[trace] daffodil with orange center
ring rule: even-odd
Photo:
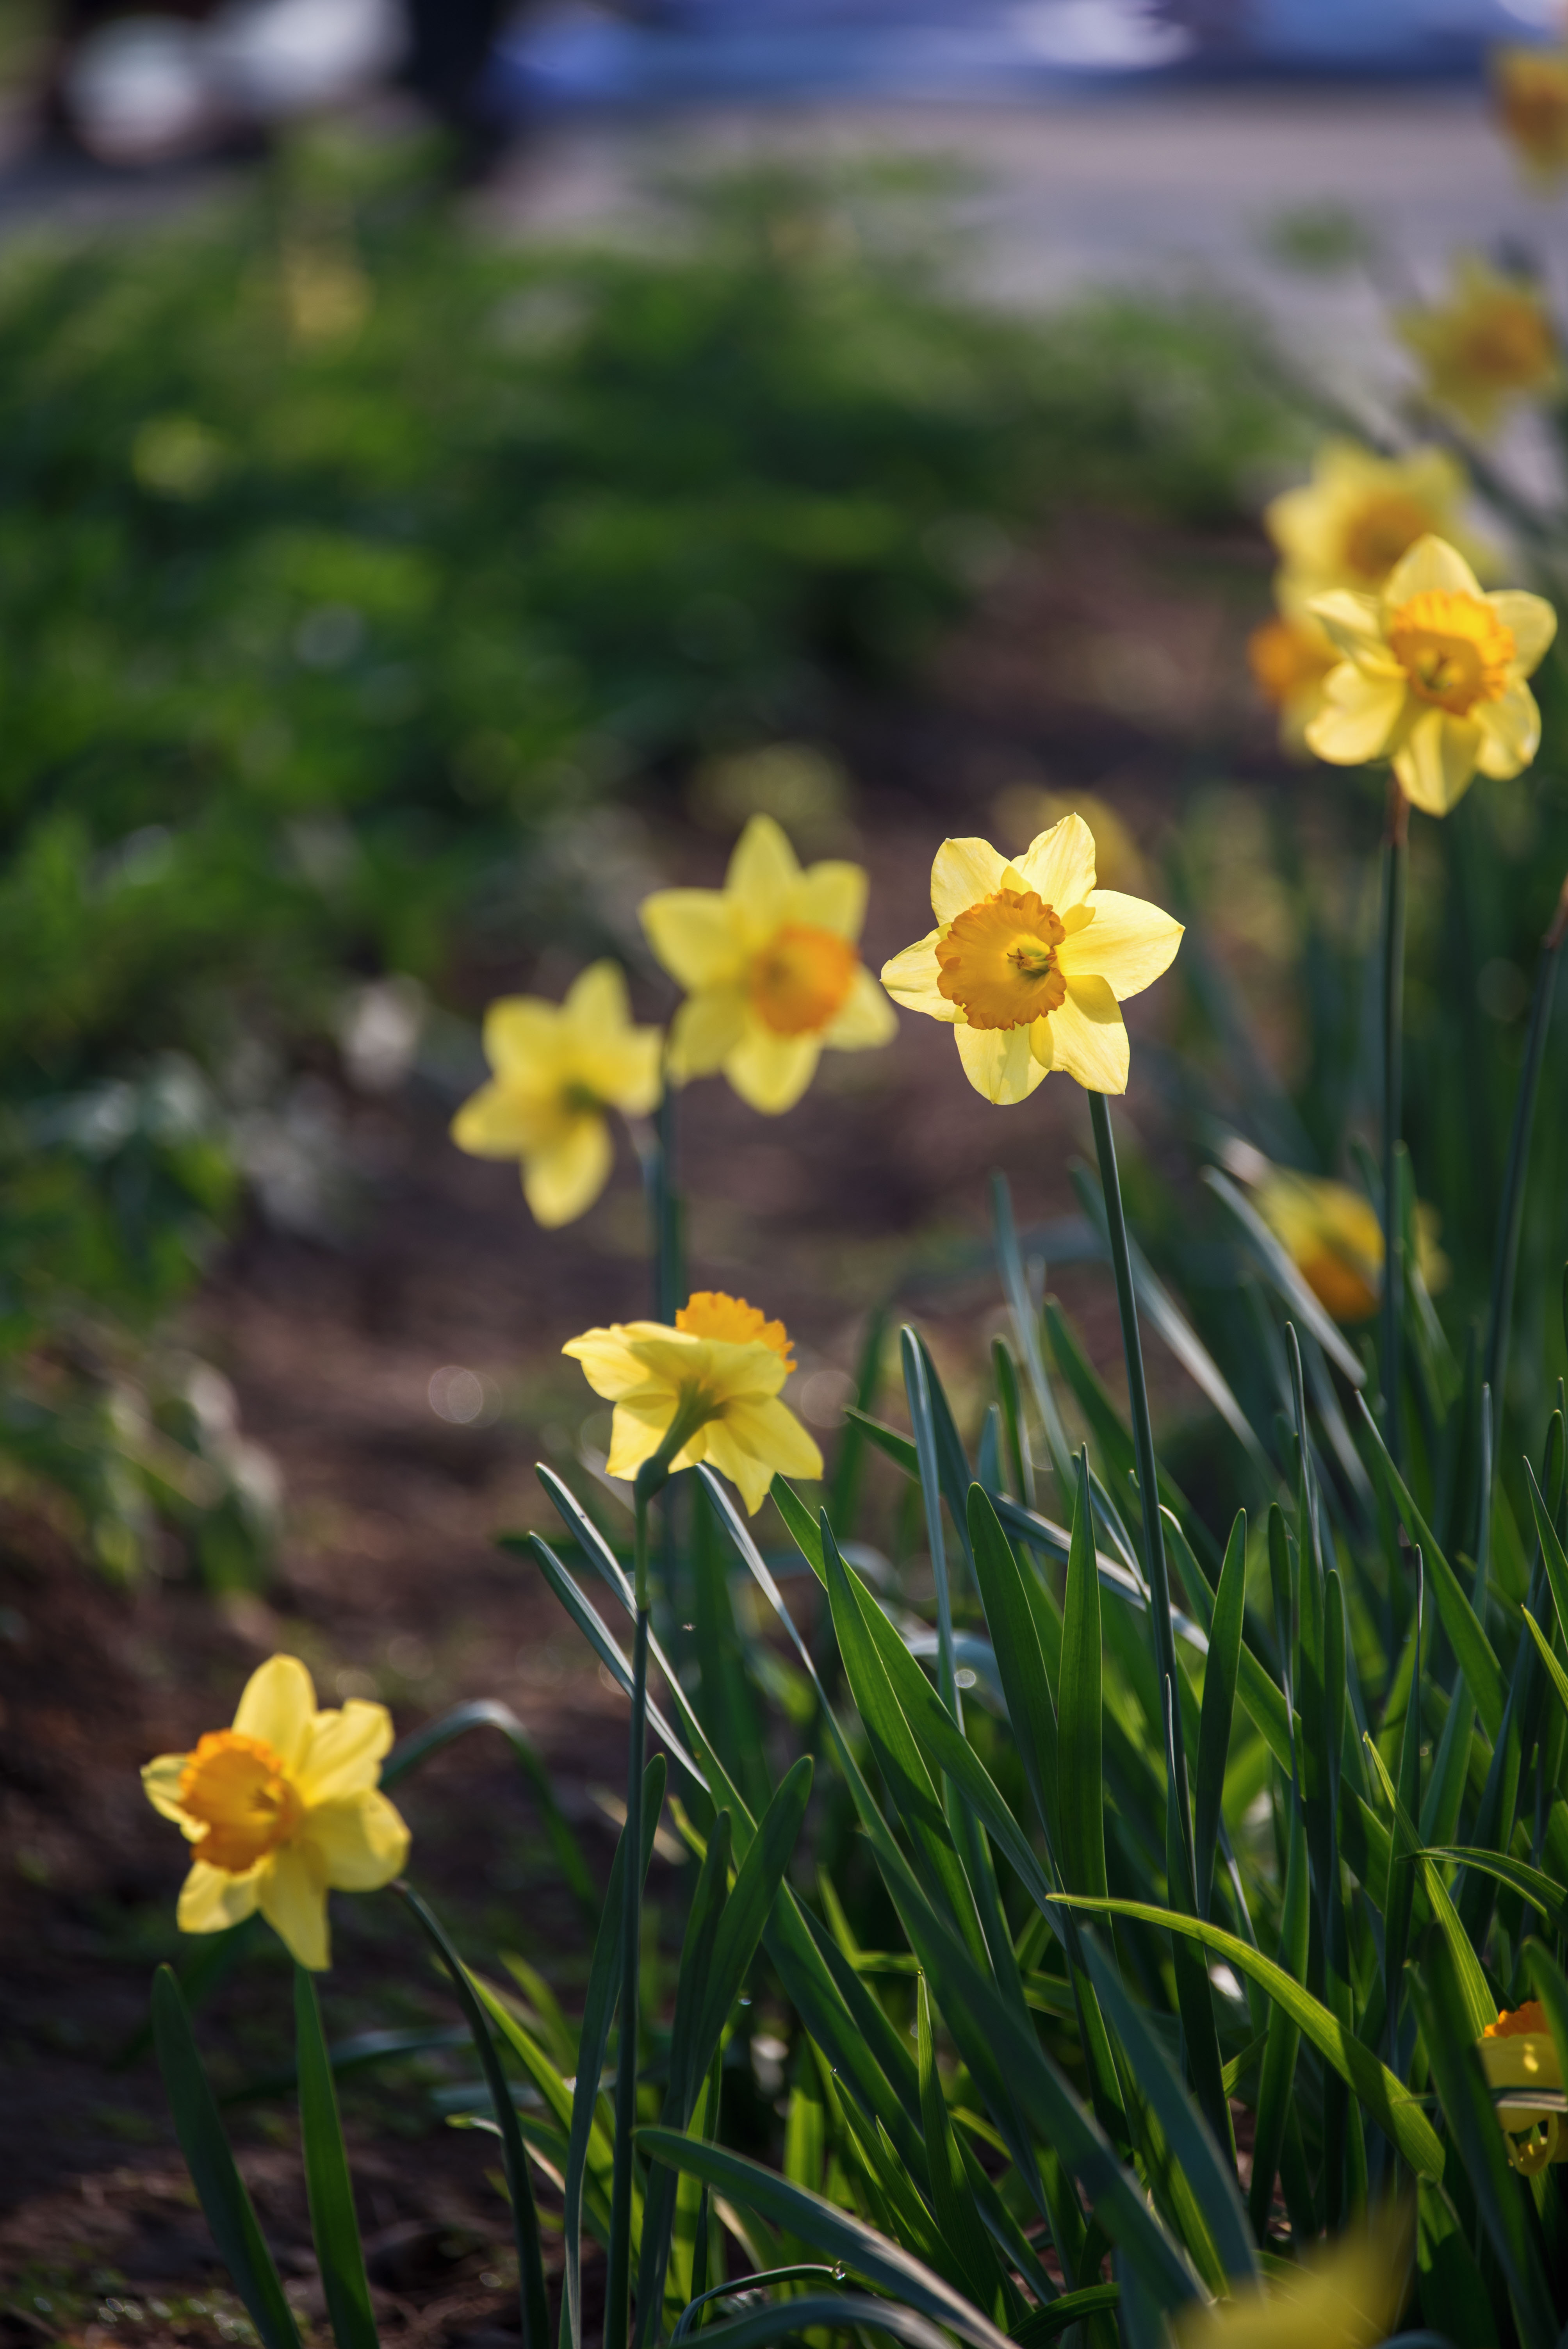
[[[882,980],[896,1001],[953,1026],[961,1061],[972,1084],[992,1102],[1009,1105],[1026,1099],[1054,1067],[1092,1091],[1113,1095],[1126,1090],[1130,1053],[1119,1003],[1148,987],[1170,966],[1181,941],[1182,926],[1146,900],[1096,887],[1095,843],[1087,823],[1076,813],[1066,816],[1011,862],[984,839],[945,840],[934,864],[931,895],[938,926],[882,967]]]
[[[1428,398],[1482,437],[1493,434],[1511,402],[1552,392],[1563,382],[1562,362],[1554,328],[1539,288],[1527,279],[1501,273],[1479,256],[1466,255],[1457,262],[1453,294],[1444,304],[1405,312],[1397,324],[1400,338],[1423,365]]]
[[[676,1081],[720,1071],[750,1107],[778,1114],[792,1107],[810,1085],[823,1050],[862,1050],[890,1042],[897,1023],[857,951],[867,895],[866,874],[853,863],[830,859],[802,869],[780,827],[770,816],[752,816],[735,848],[722,890],[676,888],[655,892],[644,902],[640,916],[655,957],[687,994],[672,1024],[668,1066]]]
[[[533,997],[505,998],[491,1004],[486,1015],[482,1040],[493,1077],[464,1103],[452,1123],[452,1139],[471,1155],[520,1161],[525,1200],[539,1225],[557,1228],[584,1213],[601,1194],[614,1164],[609,1112],[642,1116],[655,1107],[661,1092],[661,1030],[631,1024],[624,975],[614,962],[603,959],[581,973],[561,1005]]]
[[[1405,797],[1429,814],[1443,816],[1459,802],[1478,771],[1495,779],[1512,777],[1531,762],[1540,743],[1540,715],[1527,681],[1556,635],[1556,614],[1545,600],[1522,591],[1483,592],[1462,555],[1438,537],[1426,537],[1395,567],[1379,596],[1334,593],[1315,599],[1312,607],[1344,657],[1325,681],[1325,706],[1306,730],[1306,741],[1317,756],[1335,764],[1357,764],[1388,757]]]
[[[1491,72],[1497,112],[1503,129],[1514,148],[1527,177],[1539,188],[1550,189],[1568,174],[1568,48],[1538,49],[1510,45],[1492,53]]]
[[[1470,486],[1463,468],[1443,450],[1427,446],[1394,459],[1382,458],[1353,441],[1338,439],[1323,444],[1315,459],[1310,480],[1276,496],[1264,511],[1264,525],[1282,560],[1274,585],[1284,617],[1311,625],[1311,599],[1330,590],[1377,593],[1401,557],[1423,536],[1436,534],[1464,548],[1460,512]],[[1473,562],[1479,550],[1467,549]]]
[[[377,1889],[401,1872],[409,1836],[396,1808],[378,1789],[381,1762],[393,1742],[390,1716],[382,1704],[353,1700],[339,1709],[317,1710],[311,1676],[299,1659],[279,1654],[259,1668],[246,1683],[232,1727],[205,1733],[191,1752],[160,1755],[143,1768],[142,1784],[155,1810],[178,1824],[194,1851],[176,1912],[180,1929],[191,1934],[222,1930],[260,1909],[298,1961],[311,1970],[324,1970],[331,1961],[326,1909],[329,1889]]]
[[[1256,626],[1248,638],[1247,657],[1255,684],[1278,712],[1281,746],[1295,753],[1304,750],[1306,727],[1322,705],[1324,680],[1338,660],[1331,641],[1317,621],[1277,616]]]
[[[785,1326],[746,1302],[721,1292],[698,1291],[677,1312],[674,1327],[648,1320],[596,1328],[568,1342],[562,1351],[580,1362],[593,1392],[614,1404],[607,1474],[628,1481],[676,1435],[679,1442],[669,1464],[673,1472],[706,1461],[738,1486],[750,1514],[758,1510],[776,1474],[815,1480],[823,1475],[820,1451],[780,1398],[780,1390],[795,1364]]]
[[[1275,1164],[1248,1144],[1233,1141],[1222,1153],[1228,1169],[1252,1186],[1258,1213],[1286,1251],[1305,1281],[1335,1320],[1348,1325],[1367,1320],[1377,1309],[1382,1288],[1384,1237],[1377,1216],[1365,1196],[1342,1183]],[[1437,1292],[1450,1269],[1437,1243],[1438,1219],[1434,1210],[1422,1202],[1416,1209],[1418,1270],[1429,1294]]]
[[[1532,2104],[1527,2092],[1532,2089],[1562,2094],[1563,2083],[1555,2043],[1543,2008],[1538,2001],[1529,2001],[1514,2011],[1504,2010],[1483,2033],[1478,2045],[1490,2086],[1524,2091],[1519,2099],[1500,2100],[1497,2107],[1513,2167],[1531,2176],[1552,2162],[1568,2161],[1568,2115],[1553,2105]]]

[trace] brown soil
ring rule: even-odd
[[[246,1433],[272,1452],[286,1482],[286,1531],[275,1579],[263,1594],[216,1603],[186,1578],[108,1588],[34,1511],[0,1516],[0,1798],[11,1865],[0,1930],[7,2121],[0,2158],[0,2279],[15,2339],[232,2340],[235,2315],[178,2159],[154,2064],[133,2043],[155,1961],[180,1954],[171,1921],[181,1847],[140,1797],[137,1765],[227,1718],[246,1672],[278,1647],[304,1655],[325,1695],[380,1693],[404,1730],[472,1694],[504,1699],[549,1759],[561,1804],[602,1876],[614,1832],[598,1795],[623,1782],[624,1709],[530,1566],[493,1547],[496,1529],[549,1522],[531,1461],[570,1453],[596,1408],[559,1345],[587,1324],[648,1310],[641,1206],[628,1154],[609,1194],[582,1224],[551,1236],[531,1225],[511,1169],[465,1160],[445,1140],[448,1102],[416,1081],[391,1101],[339,1096],[355,1194],[346,1226],[331,1246],[252,1225],[188,1317],[191,1342],[234,1381]],[[1215,551],[1079,528],[1014,570],[915,705],[847,710],[840,738],[858,784],[851,805],[808,852],[859,854],[874,872],[866,953],[872,964],[928,927],[928,860],[942,831],[998,833],[997,796],[1046,788],[1099,791],[1143,838],[1171,813],[1172,777],[1232,728],[1251,554],[1215,582]],[[1058,1079],[1025,1112],[991,1110],[968,1090],[944,1030],[910,1017],[886,1053],[830,1058],[805,1103],[777,1123],[754,1116],[717,1081],[693,1088],[680,1105],[693,1283],[743,1290],[789,1323],[802,1377],[851,1365],[868,1309],[889,1298],[918,1309],[961,1396],[995,1318],[997,1293],[984,1259],[985,1173],[1006,1167],[1023,1221],[1073,1213],[1068,1163],[1089,1150],[1082,1096]],[[428,2089],[472,2072],[460,2050],[346,2085],[345,2104],[381,2319],[397,2340],[483,2340],[517,2323],[493,2139],[442,2127]],[[412,1870],[476,1958],[511,1947],[542,1968],[573,2011],[585,1938],[525,1783],[489,1732],[449,1750],[398,1793],[415,1833]],[[453,2020],[455,2012],[393,1895],[335,1902],[335,1965],[323,1990],[329,2033]],[[320,2315],[288,2095],[231,2107],[244,2168],[302,2317]],[[198,2030],[223,2094],[288,2064],[290,1981],[281,1952],[263,1946],[201,2012]],[[647,818],[654,863],[671,878],[717,879],[725,842],[665,817]],[[493,1382],[500,1414],[483,1429],[445,1423],[429,1402],[431,1374],[456,1363]],[[1118,1346],[1109,1278],[1088,1268],[1058,1282],[1111,1377]],[[1134,1045],[1167,1015],[1156,997],[1133,1008]],[[528,986],[537,967],[523,957],[486,984]],[[1139,1101],[1118,1119],[1161,1148]],[[1183,1401],[1171,1365],[1151,1364],[1171,1406]],[[1250,720],[1253,764],[1269,763],[1265,727]]]

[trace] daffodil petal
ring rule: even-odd
[[[492,1070],[503,1074],[513,1069],[531,1070],[555,1054],[560,1041],[561,1014],[560,1008],[540,998],[517,997],[498,999],[486,1009],[482,1037],[484,1053]]]
[[[1305,607],[1336,647],[1352,661],[1366,658],[1393,670],[1398,669],[1387,652],[1382,626],[1382,607],[1379,598],[1346,590],[1335,590],[1312,597]]]
[[[611,1443],[606,1462],[606,1474],[613,1477],[631,1481],[646,1460],[653,1458],[673,1422],[679,1397],[673,1390],[655,1396],[641,1395],[624,1399],[616,1403],[613,1413]]]
[[[1037,837],[1016,864],[1026,886],[1059,914],[1085,903],[1096,884],[1096,847],[1092,831],[1081,816],[1072,812]]]
[[[410,1836],[405,1823],[391,1802],[377,1791],[355,1799],[336,1801],[311,1807],[300,1838],[313,1857],[313,1869],[330,1888],[364,1892],[382,1888],[401,1871],[407,1855]]]
[[[978,1030],[964,1024],[954,1030],[960,1060],[972,1086],[995,1105],[1014,1105],[1029,1096],[1047,1073],[1030,1050],[1030,1028],[1026,1026],[1005,1030]]]
[[[754,1454],[721,1423],[712,1423],[704,1431],[704,1454],[709,1465],[738,1487],[748,1514],[755,1515],[769,1491],[775,1471],[767,1462]]]
[[[183,1824],[184,1816],[179,1799],[179,1791],[189,1759],[187,1753],[159,1755],[143,1766],[140,1775],[144,1791],[150,1802],[161,1816]]]
[[[769,935],[789,916],[789,905],[800,879],[800,869],[786,833],[771,816],[758,812],[748,819],[732,854],[726,876],[725,894],[734,901],[748,929],[759,936]]]
[[[519,1158],[543,1145],[559,1125],[560,1114],[556,1103],[510,1078],[500,1077],[483,1084],[459,1110],[449,1128],[454,1143],[469,1154],[491,1159]]]
[[[1383,589],[1384,609],[1393,609],[1417,594],[1441,590],[1479,598],[1482,591],[1469,563],[1448,541],[1430,533],[1418,540],[1392,569]]]
[[[381,1761],[394,1742],[391,1716],[384,1704],[356,1699],[338,1709],[323,1710],[315,1715],[309,1744],[294,1777],[306,1807],[343,1801],[366,1793],[377,1785]]]
[[[585,968],[569,988],[562,1008],[567,1021],[592,1033],[607,1029],[622,1029],[629,1024],[629,1003],[624,973],[614,960],[604,957]]]
[[[576,1063],[581,1080],[592,1094],[629,1116],[645,1115],[656,1106],[662,1089],[663,1034],[657,1028],[628,1028],[617,1033],[603,1033],[583,1040]]]
[[[299,1964],[313,1971],[325,1971],[331,1963],[326,1911],[326,1884],[318,1861],[306,1843],[283,1845],[263,1862],[258,1872],[258,1903],[263,1914]]]
[[[1555,608],[1545,599],[1518,589],[1491,593],[1485,599],[1510,631],[1514,640],[1517,668],[1522,677],[1531,675],[1556,636],[1558,623]]]
[[[644,899],[638,912],[648,943],[661,966],[684,988],[696,989],[735,980],[742,973],[748,949],[732,908],[723,892],[687,888],[658,890]]]
[[[1516,677],[1496,701],[1477,703],[1473,715],[1483,734],[1478,759],[1481,771],[1492,779],[1504,780],[1521,771],[1535,757],[1541,740],[1540,712],[1529,687]]]
[[[941,996],[938,986],[940,968],[934,948],[943,933],[939,927],[899,953],[882,966],[881,981],[891,996],[905,1007],[948,1024],[959,1024],[965,1018],[962,1007]]]
[[[260,1740],[271,1746],[291,1774],[296,1770],[309,1745],[315,1710],[315,1698],[311,1676],[303,1662],[290,1655],[275,1655],[253,1671],[241,1697],[232,1725],[235,1732]]]
[[[932,875],[932,905],[939,924],[950,923],[970,906],[996,893],[1003,885],[1008,862],[987,841],[974,837],[944,840],[937,851]]]
[[[793,891],[792,918],[803,924],[822,928],[852,942],[858,939],[863,924],[869,881],[864,868],[846,860],[823,860],[804,870]]]
[[[822,1042],[836,1050],[858,1050],[875,1049],[889,1043],[897,1033],[897,1016],[882,988],[864,966],[859,967],[843,1005],[822,1034]]]
[[[525,1198],[535,1221],[543,1228],[556,1228],[576,1219],[593,1205],[603,1188],[613,1166],[614,1151],[607,1123],[602,1115],[585,1114],[573,1119],[559,1138],[524,1158],[521,1180]]]
[[[1070,932],[1057,949],[1057,964],[1071,990],[1075,977],[1092,972],[1104,979],[1118,1000],[1124,1000],[1146,988],[1171,965],[1183,935],[1183,926],[1150,902],[1112,891],[1095,891],[1092,895],[1093,919],[1087,926]]]
[[[261,1863],[239,1876],[198,1859],[193,1862],[184,1880],[179,1899],[176,1920],[180,1930],[189,1933],[207,1933],[224,1930],[253,1914],[258,1905]]]
[[[728,1405],[711,1429],[729,1434],[767,1466],[770,1479],[773,1473],[815,1481],[822,1477],[824,1462],[819,1446],[787,1405],[777,1397],[741,1400]]]
[[[751,1019],[723,1063],[724,1075],[748,1105],[765,1114],[780,1114],[793,1106],[804,1093],[814,1076],[821,1050],[821,1037],[814,1033],[793,1036],[778,1035],[758,1019]]]
[[[678,1009],[671,1027],[670,1064],[672,1076],[679,1082],[716,1072],[744,1033],[748,1010],[747,997],[738,986],[727,985],[696,988]]]
[[[1402,679],[1370,678],[1348,663],[1330,672],[1325,683],[1326,699],[1305,729],[1305,740],[1316,755],[1331,763],[1361,764],[1384,753],[1405,708],[1406,688]]]
[[[1094,975],[1068,976],[1068,999],[1050,1014],[1055,1067],[1071,1075],[1087,1089],[1106,1094],[1120,1094],[1126,1091],[1130,1064],[1129,1037],[1113,993],[1107,982]]]
[[[1054,1050],[1049,1016],[1043,1016],[1032,1023],[1028,1032],[1031,1056],[1041,1069],[1048,1072],[1054,1067]]]
[[[646,1387],[650,1375],[646,1365],[633,1349],[637,1340],[645,1331],[673,1336],[663,1325],[647,1322],[593,1328],[565,1343],[562,1353],[579,1361],[593,1391],[605,1400],[617,1402]]]
[[[1483,739],[1480,726],[1433,709],[1421,713],[1393,758],[1396,777],[1411,803],[1432,816],[1446,816],[1469,787],[1479,763]]]

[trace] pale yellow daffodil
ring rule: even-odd
[[[178,1824],[195,1851],[176,1912],[181,1931],[218,1932],[260,1909],[300,1964],[317,1971],[330,1963],[326,1905],[328,1889],[372,1890],[387,1884],[404,1868],[409,1839],[403,1819],[378,1788],[381,1761],[392,1744],[391,1717],[382,1704],[352,1699],[341,1709],[317,1710],[311,1675],[299,1659],[279,1654],[260,1667],[246,1683],[232,1728],[205,1733],[191,1752],[160,1755],[140,1775],[153,1808]]]
[[[608,1112],[645,1115],[660,1099],[661,1030],[631,1024],[624,975],[614,962],[603,959],[581,973],[560,1006],[531,996],[500,999],[486,1013],[482,1042],[494,1076],[459,1109],[450,1130],[459,1148],[480,1157],[520,1160],[524,1197],[538,1224],[549,1228],[562,1226],[586,1212],[603,1190],[614,1162]]]
[[[785,1328],[746,1302],[719,1292],[696,1292],[677,1312],[674,1327],[648,1320],[596,1328],[568,1342],[562,1351],[580,1362],[593,1392],[614,1404],[607,1474],[628,1480],[656,1454],[678,1422],[687,1437],[670,1464],[676,1471],[706,1461],[738,1486],[750,1514],[759,1509],[776,1474],[816,1480],[824,1473],[820,1451],[779,1396],[794,1362]]]
[[[1492,52],[1491,71],[1497,109],[1501,127],[1515,150],[1528,179],[1540,189],[1550,189],[1568,174],[1568,49],[1510,46]]]
[[[823,861],[802,870],[784,833],[771,817],[760,813],[749,819],[733,853],[722,890],[675,888],[655,892],[642,904],[641,917],[653,951],[665,968],[687,992],[670,1030],[670,1071],[677,1082],[720,1071],[750,1107],[773,1115],[791,1108],[810,1084],[822,1050],[861,1050],[889,1043],[897,1027],[894,1016],[857,953],[868,888],[864,869],[845,861]]]
[[[1282,560],[1275,585],[1282,615],[1287,620],[1310,626],[1312,598],[1336,589],[1367,594],[1379,590],[1398,560],[1423,536],[1436,534],[1465,549],[1473,563],[1481,552],[1466,544],[1459,513],[1469,487],[1463,466],[1441,449],[1427,447],[1387,460],[1347,440],[1333,440],[1318,449],[1309,481],[1276,496],[1264,511],[1264,524]]]
[[[1528,279],[1501,272],[1479,255],[1469,254],[1456,261],[1452,295],[1442,304],[1405,311],[1396,322],[1399,337],[1423,365],[1427,398],[1484,438],[1493,434],[1511,402],[1552,392],[1563,383],[1562,361],[1554,328],[1540,289]]]
[[[1027,1098],[1053,1068],[1064,1071],[1090,1091],[1117,1095],[1126,1090],[1130,1052],[1119,1005],[1159,978],[1175,957],[1182,926],[1145,900],[1096,887],[1096,843],[1087,823],[1076,813],[1064,817],[1012,862],[980,838],[944,841],[933,869],[932,901],[938,926],[882,967],[882,983],[899,1003],[954,1026],[960,1058],[971,1083],[992,1102],[1009,1105]]]
[[[1253,2286],[1239,2286],[1230,2297],[1201,2306],[1190,2305],[1178,2313],[1171,2326],[1179,2349],[1372,2349],[1390,2334],[1408,2292],[1412,2231],[1408,2207],[1387,2210],[1375,2225],[1346,2235],[1289,2267],[1272,2260],[1266,2278]]]
[[[1517,2010],[1503,2010],[1482,2034],[1478,2047],[1488,2083],[1492,2088],[1552,2091],[1560,2095],[1563,2086],[1556,2047],[1543,2007],[1538,2001],[1528,2001]],[[1553,2162],[1568,2162],[1568,2115],[1550,2105],[1532,2105],[1526,2093],[1517,2101],[1500,2103],[1497,2109],[1512,2166],[1530,2176]]]
[[[1450,544],[1432,535],[1420,540],[1394,569],[1378,596],[1336,592],[1315,599],[1312,607],[1344,657],[1325,681],[1325,705],[1306,730],[1306,742],[1320,759],[1352,765],[1389,757],[1401,790],[1412,804],[1433,815],[1444,815],[1459,802],[1478,771],[1493,779],[1511,778],[1532,761],[1540,742],[1540,715],[1527,682],[1556,633],[1556,614],[1545,600],[1522,591],[1483,593],[1467,562]]]
[[[1254,628],[1248,638],[1247,655],[1253,679],[1263,695],[1278,711],[1281,746],[1295,755],[1304,751],[1306,728],[1322,705],[1324,681],[1339,658],[1323,626],[1311,617],[1293,618],[1278,616]]]

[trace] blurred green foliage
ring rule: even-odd
[[[778,170],[665,189],[637,243],[552,252],[487,236],[455,213],[423,150],[311,140],[259,180],[170,225],[13,247],[0,275],[0,1350],[26,1386],[40,1350],[118,1351],[106,1331],[150,1330],[193,1278],[234,1196],[227,1139],[240,1069],[250,1097],[303,1039],[327,1034],[346,985],[387,970],[439,984],[459,936],[469,953],[573,918],[550,833],[595,800],[812,720],[838,680],[900,676],[1053,498],[1106,495],[1191,516],[1229,510],[1239,471],[1280,441],[1283,410],[1242,328],[1226,317],[1110,302],[1039,326],[953,295],[928,175],[899,170],[820,181]],[[181,1119],[142,1110],[174,1068],[186,1094]]]

